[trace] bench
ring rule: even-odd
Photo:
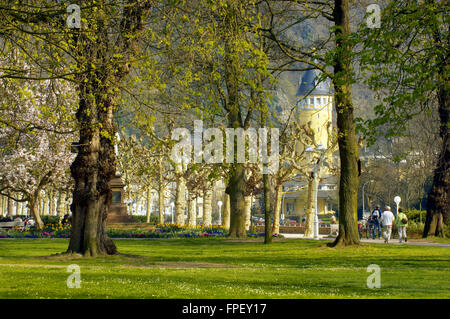
[[[23,222],[19,222],[13,221],[11,222],[0,222],[0,229],[17,229],[23,231],[25,228],[25,223]]]

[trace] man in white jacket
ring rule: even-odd
[[[395,219],[394,215],[391,211],[391,208],[388,206],[386,206],[384,211],[381,217],[380,221],[382,225],[383,229],[383,235],[385,242],[385,243],[389,243],[390,238],[392,230],[392,226]]]

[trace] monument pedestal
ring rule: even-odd
[[[116,175],[115,178],[110,181],[110,185],[112,190],[112,199],[110,208],[108,214],[107,219],[107,223],[125,223],[133,221],[132,217],[128,214],[127,209],[127,205],[123,202],[124,194],[124,185],[121,179],[120,175]]]

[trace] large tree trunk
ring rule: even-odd
[[[335,92],[335,105],[337,113],[338,141],[341,167],[339,187],[339,235],[331,246],[344,246],[348,245],[359,244],[359,237],[357,225],[357,193],[359,185],[360,166],[358,150],[356,139],[353,109],[351,94],[351,74],[352,70],[351,65],[352,61],[351,57],[352,47],[348,37],[350,36],[349,17],[349,0],[335,0],[335,7],[333,12],[335,23],[336,50],[334,60],[334,77],[333,81]]]
[[[425,238],[429,235],[445,237],[444,224],[448,219],[448,215],[450,211],[449,189],[450,187],[450,146],[449,129],[450,107],[450,96],[449,91],[446,87],[450,81],[447,71],[446,79],[439,90],[438,101],[439,105],[438,109],[440,118],[440,136],[442,140],[442,146],[436,167],[434,171],[433,184],[427,200],[427,213],[423,236]],[[441,74],[445,74],[442,66]]]
[[[204,189],[203,204],[203,226],[206,227],[210,227],[212,224],[212,193],[211,189],[206,189],[205,191]]]
[[[67,253],[79,253],[86,256],[109,255],[118,253],[115,244],[106,234],[106,220],[112,196],[109,183],[115,175],[115,156],[112,138],[116,135],[113,120],[113,103],[111,95],[97,88],[90,87],[95,81],[88,77],[86,84],[80,84],[80,101],[76,117],[81,126],[80,133],[80,147],[76,158],[70,168],[75,185],[71,207],[72,215],[72,233]]]
[[[310,176],[308,180],[307,197],[307,208],[305,214],[306,214],[305,231],[304,237],[313,237],[314,229],[314,179]]]
[[[245,202],[244,193],[246,185],[245,184],[245,170],[244,165],[240,163],[232,164],[233,170],[227,188],[227,192],[230,197],[230,230],[229,237],[246,238],[245,221]]]
[[[91,20],[83,26],[88,30],[75,30],[71,33],[74,53],[78,55],[78,70],[76,78],[78,86],[79,98],[79,103],[76,115],[80,128],[79,132],[80,138],[78,154],[71,166],[71,173],[75,183],[71,207],[72,215],[72,232],[67,253],[79,253],[86,256],[105,255],[117,254],[117,249],[114,243],[106,234],[106,221],[112,198],[110,182],[115,175],[115,153],[113,142],[116,133],[113,119],[117,101],[118,84],[128,73],[132,64],[134,52],[137,50],[136,41],[153,2],[147,1],[140,1],[123,7],[122,15],[119,21],[109,15],[103,2],[99,3],[98,10],[94,12]],[[120,33],[112,29],[115,25],[120,29]],[[114,31],[114,40],[110,35]],[[116,58],[112,59],[115,54]]]
[[[275,201],[274,210],[274,219],[273,223],[272,232],[274,234],[279,234],[280,228],[280,224],[279,224],[281,212],[282,197],[283,195],[282,188],[282,184],[281,184],[276,187]]]
[[[223,216],[223,220],[222,225],[225,229],[229,229],[230,227],[230,197],[229,195],[225,193],[224,207]]]

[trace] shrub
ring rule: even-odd
[[[134,222],[141,223],[146,223],[147,218],[146,217],[145,215],[132,215],[132,218]],[[151,215],[150,218],[150,224],[155,225],[158,223],[158,219],[160,219],[155,215]]]
[[[422,236],[424,228],[424,223],[420,223],[420,222],[417,223],[413,220],[409,220],[407,230],[408,234],[414,234]]]
[[[404,212],[406,215],[409,221],[413,221],[417,223],[420,223],[420,214],[422,217],[422,222],[425,222],[426,215],[426,211],[422,211],[413,209],[409,210],[404,210]]]
[[[47,215],[45,216],[41,216],[41,219],[45,227],[52,225],[59,225],[61,216],[53,216]]]

